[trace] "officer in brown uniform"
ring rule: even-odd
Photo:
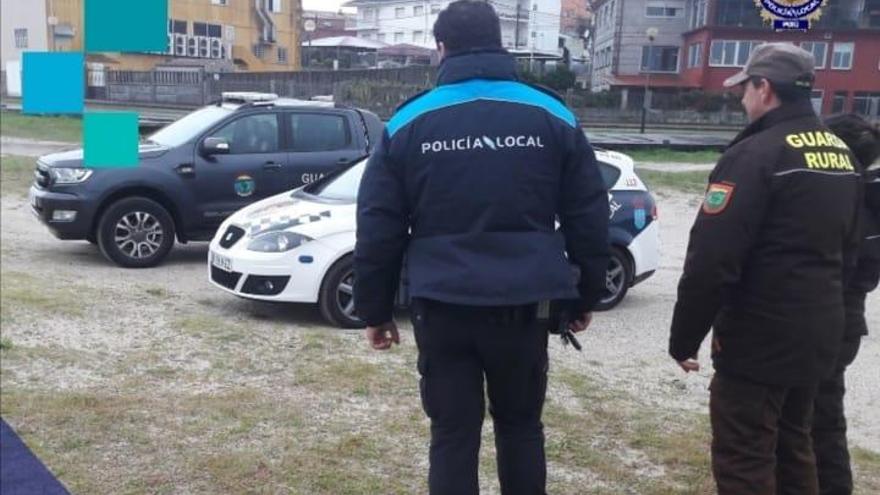
[[[819,380],[831,375],[844,329],[843,272],[857,248],[860,186],[854,159],[846,145],[823,125],[815,114],[809,98],[814,78],[814,63],[811,54],[791,44],[773,43],[758,46],[742,71],[724,82],[727,87],[740,86],[750,125],[733,140],[710,175],[706,196],[692,230],[672,323],[669,352],[685,371],[698,370],[697,351],[711,327],[714,331],[712,355],[716,372],[710,387],[710,411],[712,430],[712,467],[720,495],[786,494],[809,495],[818,493],[816,466],[810,435],[814,400]]]

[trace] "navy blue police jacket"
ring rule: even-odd
[[[369,326],[390,321],[403,262],[406,258],[410,296],[455,304],[478,306],[522,305],[550,299],[575,299],[583,311],[593,308],[603,290],[608,260],[608,198],[594,154],[572,112],[550,91],[517,81],[514,57],[500,50],[447,56],[440,66],[437,86],[402,105],[388,123],[382,141],[367,164],[358,192],[356,249],[354,254],[356,311]],[[576,280],[568,260],[580,267],[581,279]]]

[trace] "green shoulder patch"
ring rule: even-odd
[[[702,209],[705,214],[716,215],[722,213],[729,204],[734,193],[735,185],[728,183],[713,183],[708,186]]]

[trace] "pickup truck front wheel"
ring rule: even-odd
[[[141,197],[130,197],[119,200],[108,207],[102,216],[97,229],[97,243],[103,255],[109,260],[122,267],[131,268],[144,268],[156,266],[165,258],[173,246],[175,238],[175,227],[172,217],[162,205],[150,199]]]

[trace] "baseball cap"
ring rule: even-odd
[[[743,83],[751,77],[761,77],[778,84],[788,84],[807,89],[812,88],[815,77],[814,67],[815,63],[813,55],[808,51],[789,43],[766,43],[757,47],[751,54],[743,70],[724,81],[724,87],[732,87]]]

